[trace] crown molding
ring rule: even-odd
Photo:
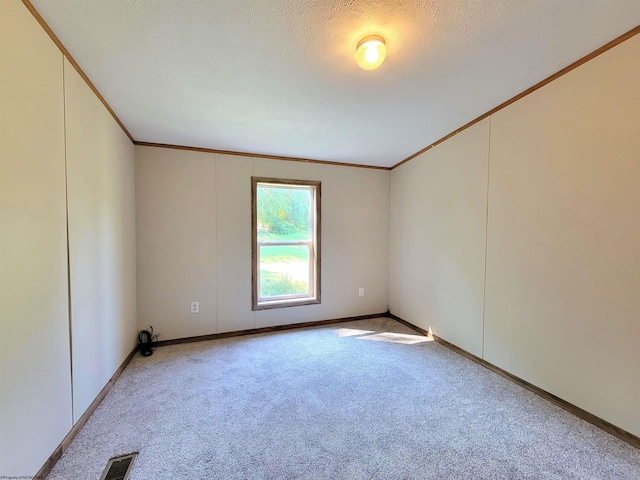
[[[310,163],[349,167],[384,170],[392,170],[388,167],[350,163],[313,159],[254,153],[224,150],[187,146],[155,143],[149,142],[134,141],[134,145],[162,148],[191,151],[238,156],[286,161]]]
[[[132,136],[95,86],[91,81],[72,56],[29,0],[22,0],[22,2],[29,11],[59,49],[93,92],[132,142],[135,142]]]
[[[550,83],[609,50],[640,33],[640,24],[636,27],[590,53],[531,87],[527,89],[454,131],[445,136],[394,165],[389,169],[393,170],[458,134],[524,97]]]

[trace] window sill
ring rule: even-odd
[[[252,311],[262,310],[300,306],[316,304],[321,304],[320,299],[316,298],[301,298],[299,299],[289,299],[261,302],[253,305]]]

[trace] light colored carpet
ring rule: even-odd
[[[322,327],[157,348],[153,356],[135,358],[51,473],[48,480],[98,480],[109,457],[139,450],[140,454],[130,475],[133,480],[168,479],[403,479],[640,479],[640,451],[436,343],[430,341],[391,319],[381,318]]]

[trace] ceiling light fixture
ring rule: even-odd
[[[371,35],[364,38],[358,43],[356,48],[355,59],[357,63],[362,69],[371,70],[378,68],[383,62],[386,56],[386,43],[384,37],[377,35]]]

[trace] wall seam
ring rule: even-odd
[[[485,241],[484,264],[483,295],[482,335],[482,347],[481,349],[482,359],[485,359],[485,329],[486,307],[486,294],[487,272],[488,242],[488,228],[489,206],[489,184],[490,170],[491,148],[492,120],[492,116],[488,116],[489,123],[487,161],[486,197],[485,228]]]
[[[218,186],[218,173],[217,169],[218,163],[218,154],[214,154],[214,182],[213,186],[214,190],[215,206],[215,253],[216,289],[215,296],[216,300],[215,315],[215,332],[219,334],[219,305],[220,301],[219,288],[219,244],[218,240],[219,220],[219,201],[217,184]]]
[[[71,281],[70,237],[69,220],[69,205],[68,182],[68,170],[67,159],[68,155],[67,142],[67,116],[66,105],[67,101],[66,92],[65,57],[66,56],[62,55],[62,76],[63,98],[63,116],[64,160],[65,190],[65,208],[66,230],[67,264],[67,282],[68,304],[68,322],[69,344],[70,378],[71,406],[71,413],[72,425],[75,425],[74,399],[73,378],[73,346],[72,323],[72,304]]]
[[[388,235],[389,235],[387,239],[388,243],[387,254],[387,291],[386,310],[390,312],[391,304],[391,284],[390,280],[391,276],[391,237],[392,233],[391,228],[391,213],[392,215],[391,204],[392,173],[393,172],[389,171],[388,178],[388,200],[387,204],[388,208]]]

